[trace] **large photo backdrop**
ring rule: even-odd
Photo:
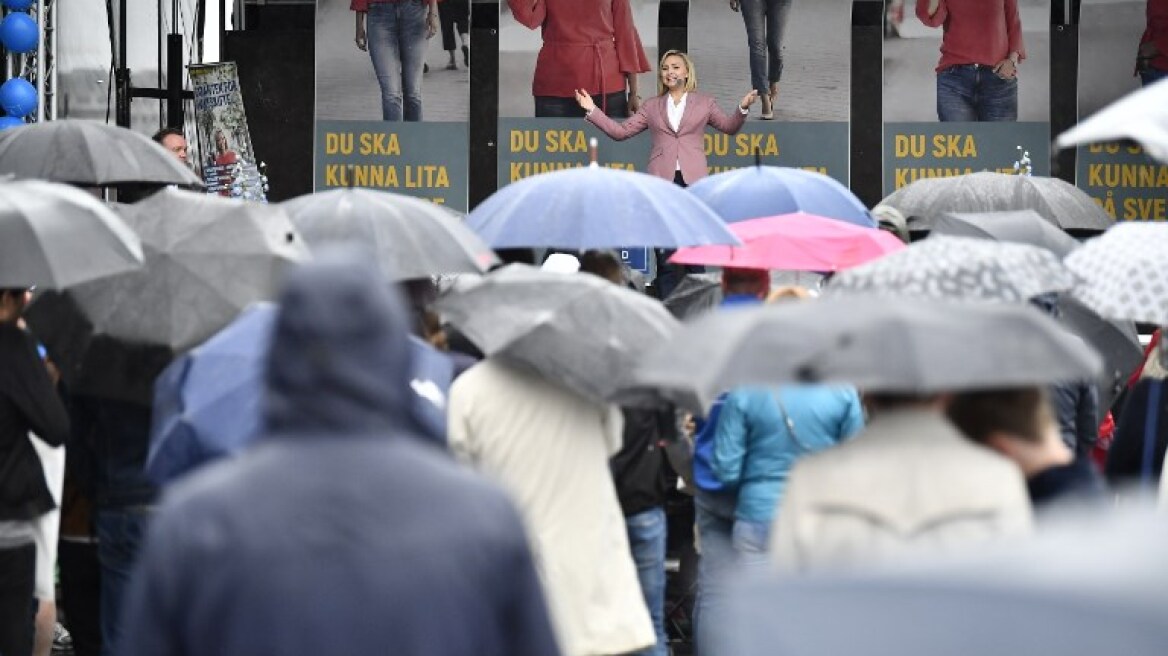
[[[458,210],[467,210],[469,83],[469,0],[402,0],[388,4],[364,0],[316,0],[315,188],[368,187],[426,198]]]

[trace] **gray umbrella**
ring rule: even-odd
[[[619,388],[635,356],[672,335],[678,324],[659,302],[592,275],[552,273],[517,264],[502,268],[465,291],[445,296],[436,306],[445,319],[489,357],[495,357],[533,369],[549,380],[563,385],[594,400],[606,401]]]
[[[663,301],[666,308],[678,319],[683,320],[696,316],[717,307],[722,300],[721,279],[721,273],[703,273],[699,274],[686,274],[677,285]]]
[[[1070,290],[1075,285],[1075,278],[1050,251],[1034,246],[963,237],[940,236],[914,243],[903,250],[842,272],[833,277],[827,287],[827,294],[868,294],[1014,302],[1023,302],[1040,294]]]
[[[141,384],[137,377],[110,383],[107,375],[120,375],[118,369],[137,359],[132,349],[153,347],[159,351],[180,352],[199,344],[227,324],[250,303],[275,297],[285,266],[308,258],[307,250],[283,211],[274,206],[167,188],[137,204],[118,207],[121,216],[140,235],[146,256],[144,268],[74,286],[63,292],[47,292],[36,298],[26,314],[29,322],[43,340],[69,382],[72,376],[90,381],[95,389],[105,380],[110,396],[124,393],[120,386]],[[112,371],[94,373],[99,363]],[[154,364],[163,359],[151,355]]]
[[[1129,321],[1104,319],[1073,297],[1065,295],[1058,300],[1058,321],[1065,327],[1081,337],[1095,348],[1103,358],[1105,363],[1103,374],[1099,381],[1099,405],[1100,419],[1110,408],[1115,398],[1122,389],[1131,373],[1144,361],[1143,351],[1135,325]]]
[[[360,189],[340,189],[299,197],[281,204],[311,249],[332,242],[358,242],[374,249],[377,254],[380,267],[390,281],[459,273],[482,273],[498,262],[493,252],[475,233],[465,226],[459,215],[436,204],[420,199],[392,193]]]
[[[143,254],[139,238],[109,207],[91,195],[69,186],[40,181],[0,182],[0,288],[30,287],[59,288],[105,276],[132,270],[142,266]]]
[[[1096,377],[1103,362],[1092,349],[1041,312],[1028,306],[996,303],[966,303],[918,298],[837,297],[711,313],[685,325],[675,336],[645,354],[626,388],[633,399],[652,389],[658,396],[702,413],[719,393],[741,385],[799,383],[850,383],[867,390],[921,393],[1032,385]]]
[[[84,186],[109,186],[129,184],[178,185],[200,187],[203,182],[189,168],[183,165],[167,150],[150,139],[128,129],[85,120],[63,119],[28,125],[0,132],[0,174],[9,173],[21,178],[34,178]]]
[[[1033,210],[1013,211],[966,213],[950,212],[939,215],[933,223],[932,235],[961,236],[1028,244],[1048,249],[1061,259],[1077,248],[1080,244],[1072,237]]]
[[[882,200],[879,204],[894,207],[908,217],[911,230],[928,229],[935,218],[944,212],[980,212],[1031,209],[1037,212],[1045,219],[1065,230],[1103,231],[1115,221],[1084,192],[1060,179],[1035,176],[1008,175],[990,172],[979,172],[955,177],[921,179],[896,191]]]
[[[1123,223],[1116,226],[1099,237],[1089,240],[1066,260],[1067,266],[1086,281],[1075,290],[1075,295],[1086,305],[1104,317],[1152,323],[1163,327],[1168,324],[1168,225],[1153,223]]]

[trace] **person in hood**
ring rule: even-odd
[[[546,655],[558,652],[520,517],[501,490],[461,467],[419,431],[410,384],[411,360],[406,309],[371,264],[332,254],[291,273],[282,293],[266,375],[265,438],[241,457],[207,467],[169,488],[148,538],[126,607],[127,639],[115,652],[128,656],[187,653],[226,656],[390,653],[417,656]]]

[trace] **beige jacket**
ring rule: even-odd
[[[904,557],[919,552],[934,554],[956,551],[1007,536],[1024,535],[1032,529],[1032,513],[1025,483],[1015,463],[967,440],[939,413],[906,409],[877,417],[855,439],[836,448],[801,459],[794,469],[772,531],[772,559],[781,569],[801,571],[856,565]]]
[[[507,487],[524,518],[558,638],[564,656],[585,656],[633,652],[655,643],[655,635],[640,588],[628,543],[625,525],[609,469],[609,458],[621,446],[623,421],[618,407],[598,405],[530,374],[488,359],[465,372],[451,386],[448,404],[449,445],[458,456]]]

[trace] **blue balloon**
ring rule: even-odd
[[[32,6],[32,0],[3,0],[3,5],[10,10],[15,11],[26,11]]]
[[[12,78],[0,86],[0,105],[11,117],[23,117],[34,111],[37,106],[37,93],[35,87],[30,83],[22,78]]]
[[[15,12],[7,15],[0,24],[0,43],[8,50],[15,53],[29,53],[36,49],[39,38],[39,28],[35,20],[25,13]]]
[[[12,116],[4,116],[0,118],[0,131],[6,130],[6,129],[25,125],[24,119]]]

